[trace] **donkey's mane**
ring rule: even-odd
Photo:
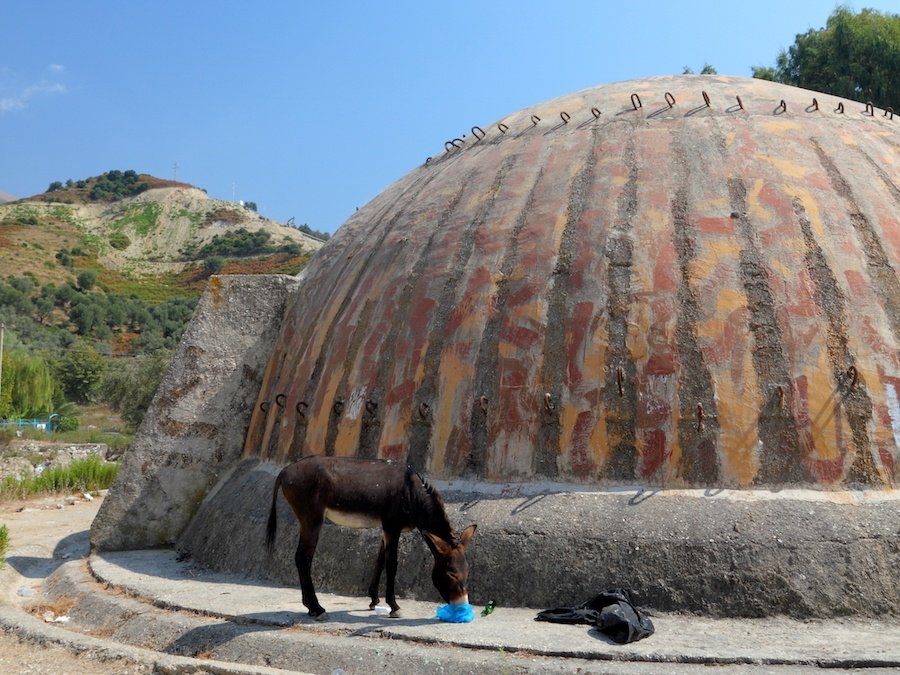
[[[408,466],[406,474],[407,480],[410,486],[410,495],[415,522],[418,529],[426,529],[453,545],[457,543],[456,535],[447,517],[443,499],[437,490],[432,486],[416,471]],[[419,480],[413,480],[414,475]]]

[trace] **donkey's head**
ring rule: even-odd
[[[461,604],[468,603],[467,581],[468,575],[468,565],[465,554],[466,547],[474,536],[477,526],[473,524],[466,528],[454,542],[450,542],[430,532],[423,530],[422,534],[434,557],[434,565],[432,573],[432,579],[434,584],[444,601],[451,604]]]

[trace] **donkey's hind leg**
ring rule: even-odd
[[[318,621],[327,620],[326,610],[322,607],[317,598],[311,576],[311,569],[319,534],[323,521],[319,519],[317,523],[307,526],[301,526],[301,536],[295,556],[295,561],[299,574],[303,604],[307,607],[309,616],[313,617]]]
[[[377,605],[379,600],[378,591],[381,577],[385,564],[385,535],[383,534],[375,567],[368,591],[371,602],[368,609],[374,609]]]

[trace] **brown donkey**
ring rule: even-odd
[[[271,555],[277,529],[276,500],[280,488],[299,522],[300,539],[295,558],[300,580],[303,603],[316,620],[327,620],[325,610],[318,601],[311,577],[311,567],[324,517],[338,525],[356,528],[382,528],[383,534],[374,573],[368,591],[372,610],[378,603],[378,588],[383,569],[387,570],[385,597],[391,609],[390,617],[397,617],[400,609],[395,598],[395,578],[398,562],[398,545],[401,532],[419,529],[434,558],[432,580],[442,598],[450,604],[468,603],[467,585],[468,567],[464,551],[475,533],[476,525],[469,525],[458,537],[449,523],[440,494],[410,467],[379,460],[309,456],[284,468],[275,481],[267,529],[266,545]]]

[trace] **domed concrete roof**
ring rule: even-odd
[[[900,454],[900,120],[880,109],[766,81],[716,76],[657,77],[597,87],[549,101],[462,134],[354,214],[312,261],[288,312],[246,437],[245,454],[284,463],[310,453],[395,458],[446,479],[736,487],[802,484],[897,485]]]

